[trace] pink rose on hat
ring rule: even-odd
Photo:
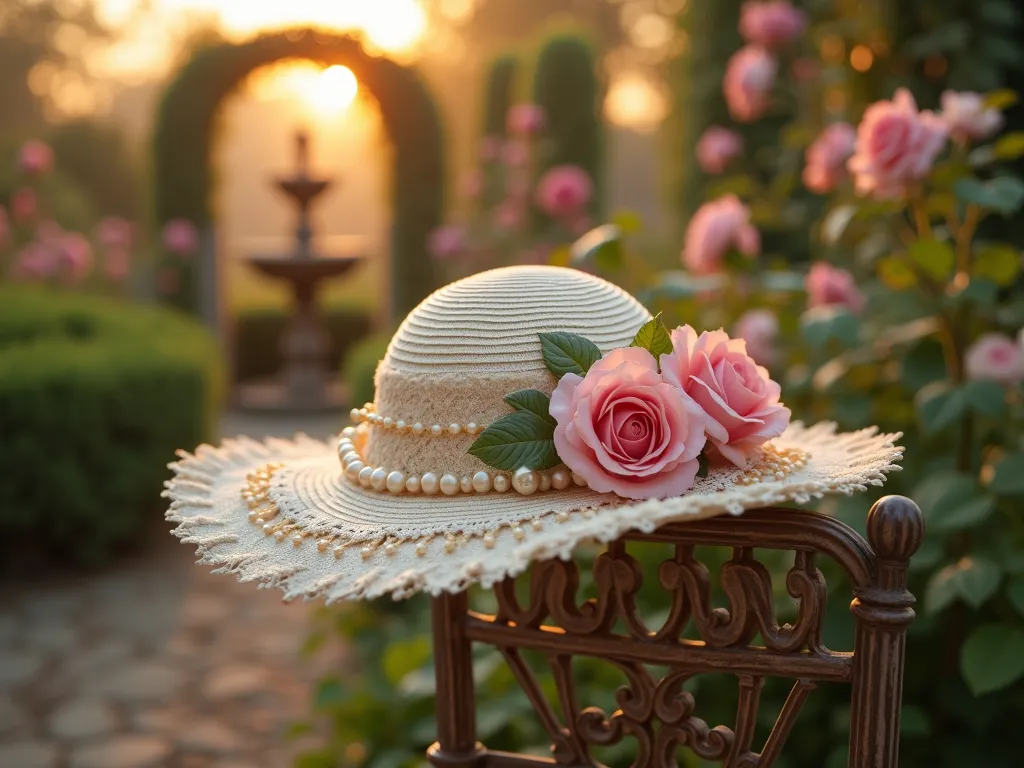
[[[731,339],[724,331],[706,331],[699,335],[688,324],[671,332],[672,352],[660,358],[664,379],[690,396],[707,415],[707,438],[722,457],[739,467],[747,467],[761,454],[763,444],[785,432],[792,412],[780,403],[781,387],[770,378],[766,369],[760,366],[747,354],[745,342],[741,339]]]
[[[687,229],[682,257],[684,265],[695,274],[710,274],[718,271],[727,253],[734,248],[747,256],[754,257],[760,250],[760,235],[750,222],[750,210],[734,194],[726,196],[702,205],[694,215]]]
[[[948,130],[944,121],[930,111],[919,111],[911,93],[905,89],[898,89],[892,101],[879,101],[868,107],[858,128],[855,152],[848,162],[848,168],[853,175],[858,194],[870,194],[884,198],[898,197],[905,194],[908,186],[924,178],[931,170],[936,158],[945,145]]]
[[[723,91],[729,111],[733,118],[741,122],[751,122],[761,117],[768,109],[778,67],[777,61],[766,49],[758,46],[748,45],[733,55],[728,62],[723,84]]]
[[[809,190],[821,194],[829,193],[848,176],[846,165],[854,151],[856,142],[856,130],[847,123],[834,123],[824,130],[809,147],[806,153],[806,163],[802,176],[805,185]]]
[[[1014,340],[1002,334],[996,333],[986,333],[979,337],[965,352],[964,361],[967,377],[973,380],[988,380],[1006,384],[1017,384],[1024,379],[1024,352]]]
[[[570,373],[563,375],[551,397],[550,414],[555,420],[554,441],[559,457],[595,490],[634,499],[660,498],[678,495],[691,488],[699,468],[698,457],[705,445],[705,415],[693,400],[665,381],[658,371],[658,363],[648,350],[632,347],[614,350],[593,365],[584,377]]]
[[[743,149],[742,137],[735,131],[719,126],[711,126],[702,135],[698,141],[696,149],[697,163],[706,174],[717,175],[723,173],[728,165],[742,153]]]

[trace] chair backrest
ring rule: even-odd
[[[598,597],[579,602],[579,575],[575,563],[555,560],[535,564],[530,575],[528,603],[518,601],[514,578],[495,586],[498,609],[494,616],[470,612],[466,593],[433,598],[432,612],[437,688],[438,740],[427,753],[436,767],[595,766],[589,746],[613,744],[624,738],[636,739],[636,766],[676,766],[676,748],[683,746],[727,768],[769,768],[779,755],[803,704],[820,681],[851,684],[849,768],[896,768],[906,628],[914,617],[914,598],[906,589],[906,565],[924,537],[924,520],[918,507],[908,499],[891,495],[873,505],[867,519],[867,541],[847,525],[818,513],[783,509],[754,510],[737,519],[729,516],[665,526],[651,533],[632,533],[614,542],[595,561],[593,575]],[[474,641],[497,647],[530,700],[551,740],[551,759],[487,750],[476,738],[471,646]],[[852,653],[829,650],[821,640],[827,584],[814,562],[818,554],[831,558],[843,568],[852,586],[856,631]],[[674,555],[660,565],[658,579],[671,598],[668,616],[656,628],[644,624],[634,601],[644,579],[640,565],[627,551],[627,542],[661,542],[673,545]],[[710,726],[696,715],[696,701],[682,686],[692,676],[708,672],[729,673],[738,679],[738,700],[734,727]],[[608,714],[594,707],[581,708],[571,667],[574,656],[598,658],[616,666],[629,681],[615,696],[620,709]],[[756,550],[787,550],[796,553],[786,579],[786,589],[799,606],[794,622],[780,626],[775,616],[770,572],[755,558]],[[762,687],[767,677],[791,678],[795,682],[769,735],[757,752],[753,741]],[[694,557],[694,546],[732,547],[732,556],[720,570],[720,586],[730,607],[712,607],[710,571]],[[521,652],[531,649],[544,655],[553,674],[561,712],[557,715]],[[669,670],[660,680],[650,673],[649,665]],[[687,626],[695,627],[698,639],[683,639]]]

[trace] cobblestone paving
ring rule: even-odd
[[[276,590],[262,590],[194,565],[193,551],[159,530],[141,540],[136,552],[97,574],[50,576],[39,582],[3,584],[0,594],[0,768],[277,768],[288,765],[308,744],[286,742],[284,735],[290,723],[305,715],[313,681],[329,668],[344,664],[339,655],[318,657],[314,662],[301,658],[300,649],[307,634],[312,608],[303,603],[284,604]],[[289,434],[299,428],[320,436],[337,427],[330,418],[322,428],[320,420],[255,419],[235,416],[225,419],[223,434]]]

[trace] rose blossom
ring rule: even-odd
[[[133,225],[127,220],[119,216],[106,216],[97,224],[96,235],[97,240],[103,249],[127,249],[131,247],[133,238]]]
[[[808,294],[808,303],[810,307],[834,306],[843,307],[854,313],[859,313],[863,308],[865,301],[852,274],[846,270],[834,267],[826,262],[820,261],[813,264],[805,279],[805,288]]]
[[[24,223],[36,215],[37,209],[37,199],[34,190],[29,187],[21,187],[14,192],[11,198],[10,204],[12,217],[17,223]]]
[[[520,229],[525,224],[525,208],[521,201],[513,198],[507,198],[494,208],[493,214],[494,225],[499,229],[505,231],[511,231]]]
[[[552,168],[545,173],[538,182],[536,193],[537,205],[547,214],[555,218],[567,218],[577,216],[587,205],[593,196],[593,186],[590,176],[580,167],[573,165],[560,165]]]
[[[1019,383],[1024,377],[1024,353],[1014,340],[1002,334],[996,333],[986,333],[979,337],[965,352],[964,362],[967,378],[974,380],[989,380],[1011,385]]]
[[[847,175],[846,163],[854,151],[856,140],[856,131],[850,124],[841,122],[829,125],[815,140],[806,151],[806,163],[803,173],[804,184],[811,191],[822,194],[832,191]]]
[[[684,325],[671,332],[673,353],[661,356],[661,366],[664,379],[688,394],[707,414],[707,438],[724,458],[739,467],[747,467],[761,452],[764,443],[782,434],[788,425],[791,411],[780,403],[781,388],[747,353],[744,339],[732,339],[722,330],[703,332],[698,336],[692,327]]]
[[[740,11],[739,31],[747,42],[770,48],[774,48],[788,44],[803,34],[807,24],[807,18],[804,12],[794,7],[786,0],[769,0],[765,2],[745,2]]]
[[[512,106],[509,110],[507,117],[507,127],[509,132],[515,135],[530,136],[537,134],[544,128],[546,121],[544,110],[538,105],[530,103],[522,103]]]
[[[729,60],[723,83],[723,91],[729,111],[733,118],[741,122],[751,122],[761,117],[767,110],[778,67],[776,60],[765,48],[749,45],[736,52]]]
[[[12,269],[12,276],[17,279],[46,279],[53,276],[56,266],[52,251],[39,242],[30,242],[17,252]]]
[[[683,254],[683,263],[691,271],[697,274],[710,274],[718,271],[727,252],[734,247],[747,256],[754,256],[760,251],[760,235],[750,222],[750,210],[734,195],[727,195],[701,206],[691,220],[687,229]]]
[[[1000,130],[1004,121],[1003,115],[996,109],[986,107],[982,96],[974,92],[956,92],[947,89],[941,96],[942,111],[940,117],[945,124],[952,138],[960,144],[964,144],[971,140],[982,140],[990,137]]]
[[[194,224],[186,218],[179,217],[169,220],[163,227],[161,238],[164,249],[173,254],[181,256],[190,254],[195,251],[198,246],[198,234]]]
[[[48,172],[53,166],[53,156],[52,149],[43,141],[36,139],[32,139],[25,142],[20,151],[18,159],[18,166],[21,171],[29,175],[38,175]]]
[[[428,251],[433,258],[442,261],[448,261],[462,254],[465,248],[465,233],[461,227],[454,225],[446,225],[434,229],[430,234],[428,240]]]
[[[941,119],[929,111],[919,112],[915,101],[909,90],[898,89],[893,100],[876,102],[867,108],[858,128],[855,153],[848,162],[848,168],[854,176],[857,192],[861,194],[873,194],[879,197],[897,197],[905,194],[907,185],[924,178],[930,171],[937,156],[945,144],[947,128]]]
[[[562,376],[551,398],[549,413],[555,420],[554,443],[559,456],[571,470],[584,478],[592,489],[601,493],[612,492],[624,498],[643,499],[677,496],[692,487],[699,465],[697,458],[705,444],[705,415],[692,399],[664,380],[658,371],[658,363],[646,349],[631,347],[614,350],[593,365],[584,377],[569,373]]]
[[[748,354],[759,364],[767,366],[774,362],[776,355],[775,342],[778,335],[779,327],[778,319],[774,313],[766,309],[754,309],[746,312],[737,320],[734,330],[734,336],[745,341]]]
[[[77,282],[86,276],[93,262],[93,251],[89,240],[83,235],[76,232],[64,234],[60,240],[56,250],[57,256],[57,269],[66,280]]]
[[[697,143],[696,154],[698,164],[705,173],[715,175],[721,174],[732,161],[742,153],[743,149],[742,137],[735,131],[718,126],[711,126],[702,135]]]
[[[528,163],[530,155],[529,150],[529,146],[525,141],[517,139],[506,141],[502,148],[502,159],[505,164],[512,168],[516,168],[524,166]]]

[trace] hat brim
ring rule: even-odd
[[[882,484],[887,472],[897,470],[903,449],[895,445],[899,434],[880,434],[874,429],[838,434],[833,423],[821,423],[809,428],[794,422],[774,444],[781,449],[798,449],[808,454],[805,466],[783,477],[744,485],[736,468],[715,468],[684,495],[663,500],[631,501],[581,487],[526,496],[512,492],[447,496],[395,495],[368,490],[344,478],[333,444],[299,435],[293,440],[227,440],[219,447],[204,445],[170,465],[175,474],[164,494],[172,500],[166,518],[179,524],[173,533],[197,547],[201,562],[218,566],[218,571],[236,573],[242,581],[257,581],[282,588],[287,598],[370,599],[389,594],[399,599],[423,590],[433,595],[462,590],[474,582],[487,586],[525,571],[533,560],[568,557],[582,540],[611,541],[630,529],[648,533],[664,523],[691,520],[787,502],[804,503],[828,493],[850,493]],[[243,493],[252,475],[268,465],[279,466],[269,481],[269,496],[279,510],[267,530],[286,534],[266,535],[262,520],[253,521]]]

